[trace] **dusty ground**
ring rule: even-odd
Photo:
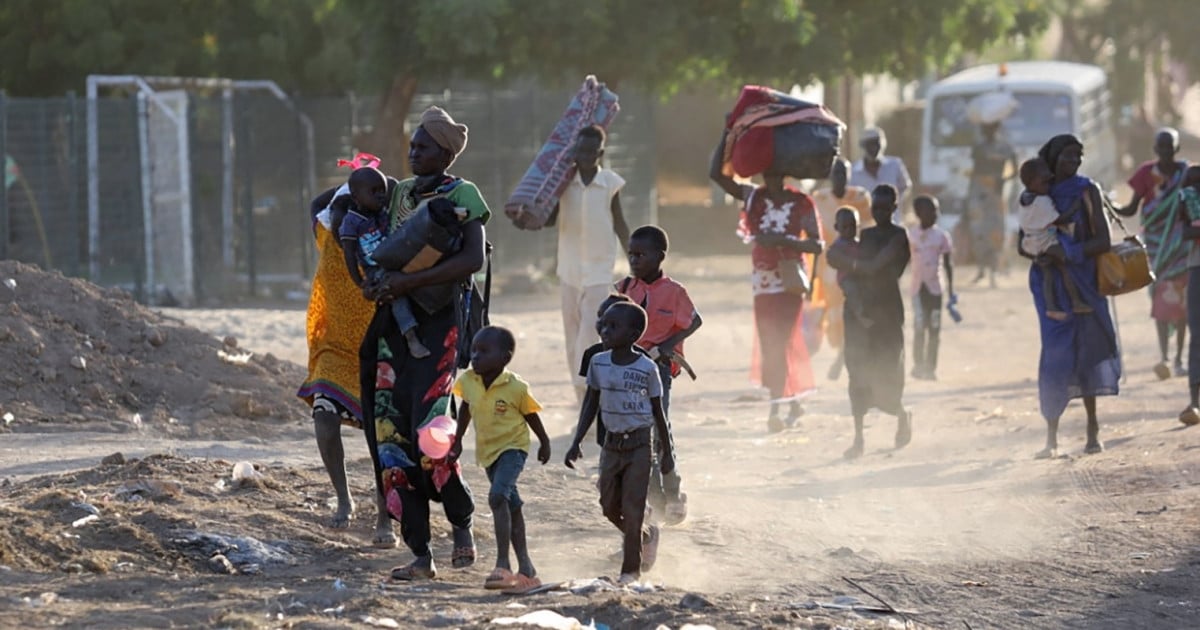
[[[188,433],[153,424],[120,434],[101,424],[15,421],[0,438],[0,625],[326,627],[392,619],[400,626],[486,627],[491,619],[547,609],[614,627],[697,624],[743,627],[904,627],[902,617],[810,609],[812,602],[876,602],[842,579],[849,578],[902,611],[916,625],[938,628],[1187,628],[1200,618],[1200,429],[1185,430],[1174,419],[1186,400],[1185,380],[1156,381],[1150,371],[1156,355],[1143,294],[1118,300],[1128,376],[1122,396],[1099,401],[1107,452],[1084,458],[1082,409],[1074,404],[1063,421],[1061,460],[1032,461],[1045,436],[1035,402],[1036,323],[1021,273],[1004,277],[998,290],[962,287],[963,324],[945,324],[940,382],[912,382],[907,397],[917,421],[913,445],[894,453],[890,418],[868,418],[868,455],[856,463],[840,461],[850,435],[845,383],[824,380],[831,353],[823,349],[813,360],[822,388],[808,403],[803,428],[772,436],[765,434],[765,397],[746,382],[751,329],[745,257],[670,258],[667,269],[687,283],[707,322],[688,347],[700,380],[676,382],[672,410],[691,516],[683,526],[665,531],[658,566],[646,577],[665,589],[652,592],[549,593],[512,601],[479,589],[493,556],[487,507],[478,511],[479,564],[466,571],[448,569],[448,526],[434,515],[443,578],[417,587],[387,583],[386,568],[407,560],[407,552],[370,550],[369,464],[360,434],[344,429],[359,508],[354,526],[344,533],[324,528],[332,495],[302,416],[268,423],[227,413],[191,414]],[[546,581],[613,575],[618,539],[601,518],[592,484],[597,449],[585,447],[587,471],[575,473],[559,464],[575,414],[566,374],[555,294],[497,296],[494,319],[520,334],[514,365],[543,401],[556,453],[550,466],[530,465],[523,479],[534,559]],[[302,364],[305,354],[301,310],[170,311],[166,314],[211,333],[212,353],[232,334],[243,348]],[[209,556],[226,548],[199,534],[255,537],[270,561],[222,575],[209,566]],[[229,477],[240,460],[255,462],[264,477],[240,488]],[[245,382],[247,367],[221,363],[222,373]],[[130,462],[100,466],[100,457],[120,450]],[[467,467],[467,479],[478,490],[485,487],[481,469]],[[72,523],[89,515],[85,503],[98,509],[99,518],[74,528]],[[277,377],[280,397],[289,386],[291,371]],[[262,403],[289,410],[288,400]],[[96,410],[122,417],[131,410]]]

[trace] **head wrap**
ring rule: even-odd
[[[1051,172],[1057,175],[1056,171],[1058,160],[1064,150],[1072,146],[1077,146],[1082,149],[1083,145],[1074,135],[1068,134],[1060,134],[1050,139],[1038,152],[1038,156],[1047,162]]]
[[[446,111],[436,106],[432,106],[423,112],[420,121],[419,126],[429,133],[437,144],[451,153],[453,157],[457,157],[463,150],[467,142],[468,136],[468,127],[463,124],[456,123]]]

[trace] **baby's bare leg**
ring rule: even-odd
[[[1076,285],[1065,266],[1066,265],[1056,265],[1056,267],[1063,277],[1063,283],[1068,296],[1072,303],[1072,312],[1079,314],[1089,314],[1095,311],[1080,297]]]

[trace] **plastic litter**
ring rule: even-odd
[[[366,615],[360,618],[364,624],[386,628],[401,628],[400,624],[395,620],[391,618],[383,617],[378,618],[370,615]]]
[[[493,619],[491,623],[504,626],[513,625],[531,626],[556,630],[598,630],[594,622],[590,622],[586,625],[582,624],[579,620],[573,617],[566,617],[556,612],[548,610],[538,610],[515,618],[511,617],[504,617]]]
[[[257,471],[252,463],[246,461],[242,461],[234,464],[232,471],[232,479],[236,481],[259,478],[263,475]]]
[[[99,516],[95,514],[89,514],[89,515],[76,520],[72,522],[72,527],[77,528],[87,524],[94,521],[99,520]]]

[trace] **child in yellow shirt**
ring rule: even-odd
[[[488,502],[493,514],[497,549],[495,569],[485,581],[485,589],[511,592],[523,592],[541,585],[528,553],[523,504],[517,489],[517,480],[524,467],[529,449],[531,428],[539,440],[538,461],[544,465],[551,457],[549,438],[537,413],[542,407],[530,393],[527,382],[506,369],[515,351],[515,339],[510,330],[490,325],[480,330],[473,339],[471,349],[471,367],[460,376],[453,387],[453,393],[462,399],[456,434],[448,459],[453,463],[461,454],[461,442],[471,421],[475,420],[477,462],[485,468],[490,484]],[[510,542],[518,562],[518,573],[512,573],[508,550]]]

